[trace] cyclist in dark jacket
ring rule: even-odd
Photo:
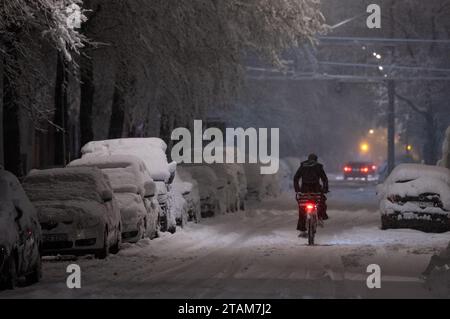
[[[302,162],[294,177],[294,188],[298,198],[298,193],[329,193],[328,184],[328,179],[323,167],[323,165],[318,162],[318,157],[314,154],[310,154],[307,161]],[[299,208],[299,219],[297,229],[301,232],[299,236],[305,236],[306,228],[305,222],[306,220],[305,212]],[[326,211],[326,198],[324,194],[322,202],[319,206],[318,211],[319,219],[324,220],[328,219]],[[301,187],[299,184],[301,179]]]

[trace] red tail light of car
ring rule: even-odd
[[[345,166],[344,168],[344,172],[351,172],[352,170],[352,168],[348,166]]]
[[[369,168],[367,167],[365,167],[361,169],[362,172],[367,173],[369,172]]]

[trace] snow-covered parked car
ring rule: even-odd
[[[175,188],[177,192],[181,194],[185,200],[187,205],[187,211],[188,221],[200,222],[201,218],[201,209],[200,194],[199,187],[197,182],[187,170],[182,167],[177,167],[175,178],[173,184],[173,188]]]
[[[237,175],[235,179],[234,173],[231,169],[227,169],[228,164],[222,164],[217,163],[213,164],[209,164],[208,167],[211,167],[214,171],[217,177],[217,192],[219,199],[219,207],[222,214],[229,212],[236,212],[239,208],[239,189],[236,183]]]
[[[395,228],[410,228],[430,232],[443,232],[450,231],[450,170],[443,167],[431,166],[416,164],[403,164],[396,167],[383,184],[378,185],[377,191],[380,201],[380,205],[382,229]]]
[[[157,198],[161,211],[159,222],[160,227],[161,231],[165,232],[176,233],[176,222],[177,216],[176,212],[172,209],[170,209],[175,207],[170,203],[171,199],[169,197],[169,192],[168,187],[165,182],[161,181],[155,181]]]
[[[171,205],[168,199],[170,190],[170,184],[173,180],[176,169],[176,162],[169,163],[166,154],[167,145],[164,141],[158,138],[123,138],[121,139],[116,139],[100,141],[93,141],[86,144],[82,149],[82,158],[99,156],[122,155],[130,155],[138,157],[143,161],[148,172],[156,184],[156,194],[160,207],[160,231],[176,232],[176,217],[177,213]]]
[[[14,288],[19,278],[24,276],[28,285],[39,281],[41,277],[41,247],[42,241],[41,230],[35,208],[30,202],[18,180],[13,174],[0,168],[0,289],[5,288],[10,289]]]
[[[197,181],[199,189],[201,208],[201,217],[204,218],[212,217],[221,213],[220,207],[225,205],[223,202],[221,206],[219,202],[224,199],[218,195],[218,189],[220,186],[218,179],[213,169],[205,165],[196,165],[190,164],[188,165],[182,165],[183,169],[190,173],[193,178]]]
[[[176,225],[182,227],[186,225],[189,220],[189,206],[187,201],[185,197],[186,191],[186,187],[185,183],[181,183],[177,182],[177,178],[175,176],[174,181],[170,186],[170,190],[168,194],[168,203],[171,208],[175,213]]]
[[[134,243],[145,237],[153,238],[157,237],[157,231],[159,208],[155,205],[153,200],[155,195],[156,187],[146,168],[144,163],[138,158],[134,156],[124,155],[113,155],[109,156],[98,156],[92,157],[88,156],[71,162],[67,167],[97,167],[108,177],[119,205],[120,209],[122,224],[122,241]]]
[[[93,253],[98,258],[106,258],[111,250],[114,254],[120,249],[121,237],[121,223],[120,210],[107,177],[103,175],[100,169],[88,167],[78,167],[74,168],[59,168],[44,170],[33,170],[25,179],[23,185],[28,196],[38,211],[38,217],[43,233],[43,254],[69,254],[80,255]]]
[[[281,192],[278,178],[277,174],[267,175],[263,175],[260,170],[261,166],[260,164],[246,163],[248,164],[244,164],[245,172],[247,180],[247,199],[262,200],[267,198],[271,198],[279,196]]]

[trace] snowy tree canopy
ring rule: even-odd
[[[65,57],[68,61],[72,61],[71,51],[78,52],[83,46],[86,39],[78,30],[86,18],[82,9],[82,0],[39,0],[35,1],[17,0],[8,1],[3,0],[0,9],[0,32],[2,36],[1,42],[13,39],[14,33],[31,31],[34,29],[40,30],[45,35],[49,35],[54,45],[59,51],[63,52]]]

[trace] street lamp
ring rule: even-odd
[[[374,129],[370,129],[369,132],[370,135],[372,135],[376,132],[375,131]]]
[[[364,142],[360,144],[360,151],[363,153],[368,153],[368,152],[370,148],[369,144],[365,142]]]

